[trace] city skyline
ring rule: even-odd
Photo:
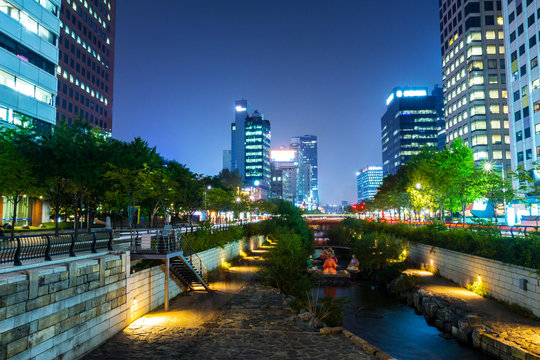
[[[233,1],[226,4],[211,1],[194,3],[172,2],[164,18],[149,16],[138,1],[118,4],[117,17],[114,122],[113,136],[126,140],[140,135],[168,158],[175,159],[199,172],[211,175],[218,173],[222,167],[222,150],[230,148],[230,124],[234,114],[234,100],[247,98],[272,121],[272,147],[288,145],[290,134],[313,134],[318,136],[320,204],[356,200],[355,172],[358,168],[374,163],[381,163],[379,118],[384,112],[387,92],[397,84],[417,86],[442,82],[438,31],[438,4],[425,4],[394,2],[387,4],[357,4],[346,1],[332,4],[321,1],[291,3],[283,1],[264,1],[255,5]],[[365,18],[365,12],[379,15],[387,20],[384,25],[374,18]],[[175,48],[165,47],[164,43],[173,40],[178,44]],[[374,30],[379,35],[366,38],[365,33]],[[167,56],[147,56],[143,54],[159,54],[166,50]],[[167,33],[167,40],[153,41],[163,35]],[[372,56],[377,56],[381,61],[373,63]],[[217,64],[212,57],[217,55],[221,58]],[[172,16],[178,17],[177,21],[167,21]],[[149,25],[140,28],[141,21]]]

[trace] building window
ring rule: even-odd
[[[523,135],[522,131],[517,131],[516,134],[516,141],[520,141],[523,140]]]

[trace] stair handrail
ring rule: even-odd
[[[206,267],[189,242],[186,237],[184,233],[177,232],[179,246],[181,251],[183,252],[184,258],[186,258],[201,277],[206,283],[208,281],[207,277],[208,271]],[[196,266],[195,259],[198,263]]]

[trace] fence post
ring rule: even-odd
[[[73,233],[75,234],[71,234],[72,242],[71,240],[70,251],[70,257],[74,257],[76,256],[74,250],[75,242],[77,237],[77,233]]]
[[[47,246],[45,252],[45,261],[51,261],[52,259],[50,255],[51,248],[51,244],[50,235],[46,235],[47,242]]]
[[[91,252],[93,253],[97,253],[96,244],[96,234],[97,233],[93,232],[93,239],[91,247]]]
[[[14,265],[17,266],[21,266],[22,264],[20,259],[21,251],[21,242],[19,237],[17,237],[17,248],[14,257]]]
[[[113,241],[113,237],[112,230],[109,230],[109,237],[108,246],[108,250],[111,251],[113,250],[112,241]]]

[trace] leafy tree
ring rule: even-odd
[[[11,235],[13,238],[17,214],[18,206],[24,196],[30,196],[39,194],[38,182],[36,180],[36,173],[35,164],[32,160],[32,155],[38,150],[38,138],[36,135],[35,128],[24,119],[22,125],[5,127],[0,130],[0,169],[2,169],[2,174],[0,177],[0,193],[7,198],[7,200],[13,204]]]

